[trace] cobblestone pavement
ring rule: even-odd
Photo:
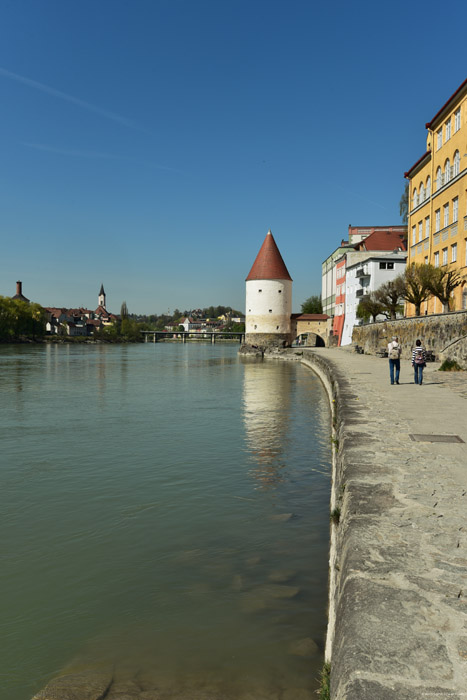
[[[452,373],[438,372],[439,363],[427,364],[422,386],[415,385],[410,361],[401,361],[400,385],[390,385],[388,360],[354,353],[343,349],[322,349],[312,351],[330,364],[343,390],[341,398],[346,410],[340,448],[343,453],[342,515],[339,529],[337,590],[339,598],[335,642],[332,655],[332,700],[414,700],[420,698],[467,698],[467,372]],[[456,436],[464,442],[436,442],[436,436]]]

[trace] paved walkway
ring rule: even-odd
[[[400,385],[390,385],[388,360],[354,353],[343,349],[325,349],[312,351],[332,364],[343,391],[343,400],[346,410],[340,448],[343,452],[345,489],[343,495],[338,551],[343,560],[335,565],[341,572],[335,643],[332,658],[332,699],[413,700],[417,698],[446,698],[467,699],[467,372],[455,373],[438,372],[439,363],[429,363],[425,369],[423,386],[415,385],[410,361],[401,360]],[[458,436],[465,442],[430,442],[429,435]],[[413,441],[410,435],[426,435],[424,442]]]

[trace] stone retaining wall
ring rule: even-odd
[[[394,335],[398,336],[403,349],[402,357],[409,360],[411,356],[411,350],[417,338],[421,339],[423,345],[434,353],[437,359],[455,359],[463,368],[467,370],[467,343],[465,339],[467,335],[467,311],[400,319],[393,321],[386,321],[354,327],[352,341],[363,348],[366,354],[376,354],[380,351],[386,349],[387,344]]]

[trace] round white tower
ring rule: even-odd
[[[291,343],[292,280],[270,230],[265,239],[246,280],[246,332],[245,343],[252,345],[265,346],[278,345],[283,346]]]

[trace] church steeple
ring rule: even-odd
[[[105,309],[106,307],[106,296],[104,290],[103,284],[101,284],[101,286],[98,297],[98,306],[99,306]]]

